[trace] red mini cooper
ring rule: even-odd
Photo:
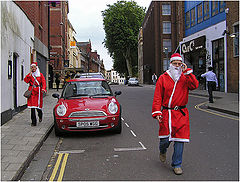
[[[53,112],[54,116],[54,124],[55,132],[56,136],[60,136],[62,133],[71,132],[93,131],[106,130],[111,130],[115,132],[120,134],[122,129],[121,120],[121,107],[119,103],[116,98],[116,95],[120,95],[122,91],[116,91],[114,96],[111,89],[107,82],[103,79],[93,78],[85,78],[81,79],[77,79],[69,80],[64,87],[61,96],[55,93],[52,96],[59,99],[55,107]]]

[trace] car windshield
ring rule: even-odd
[[[130,78],[129,81],[137,81],[137,79],[135,78]]]
[[[99,81],[82,81],[68,82],[65,87],[62,93],[62,97],[66,98],[75,97],[94,96],[111,96],[113,95],[111,90],[109,86],[106,81],[101,81],[101,80]]]

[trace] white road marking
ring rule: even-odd
[[[73,150],[69,151],[61,151],[57,152],[58,154],[63,153],[84,153],[86,151],[84,150]]]
[[[144,148],[140,147],[135,147],[133,148],[114,148],[114,151],[118,152],[125,151],[135,151],[146,150]]]
[[[122,120],[124,121],[124,118],[122,116],[121,119]]]
[[[136,137],[136,134],[131,130],[130,130],[134,137]]]
[[[129,126],[126,122],[125,124],[129,129]]]
[[[147,149],[140,141],[139,143],[142,147],[143,149]]]

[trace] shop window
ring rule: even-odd
[[[209,1],[204,1],[204,5],[203,3],[204,7],[204,20],[207,20],[209,17]]]
[[[225,1],[220,1],[220,7],[219,12],[223,12],[225,9]]]
[[[168,52],[171,52],[171,39],[163,39],[163,52],[165,52],[165,48],[167,48]]]
[[[201,4],[197,6],[197,23],[201,23],[203,20],[203,5],[201,2]]]
[[[219,1],[212,1],[212,16],[216,15],[217,13],[218,15],[218,7]]]
[[[191,26],[194,26],[195,24],[195,9],[194,7],[191,11]]]
[[[162,7],[162,15],[171,15],[171,5],[169,4],[163,4]]]
[[[185,15],[185,25],[186,29],[190,28],[190,11],[188,11]]]
[[[163,34],[171,34],[171,22],[163,22]]]
[[[234,26],[234,33],[235,37],[233,39],[234,53],[235,58],[237,56],[239,56],[239,25],[240,24]]]

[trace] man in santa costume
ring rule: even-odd
[[[188,68],[186,64],[182,62],[182,57],[177,52],[171,56],[170,63],[170,68],[163,74],[159,78],[156,85],[153,102],[152,109],[152,117],[159,121],[159,134],[160,142],[159,146],[160,152],[160,161],[165,163],[167,149],[172,141],[174,141],[174,152],[172,158],[172,166],[175,174],[179,175],[182,174],[182,169],[181,167],[184,142],[189,142],[190,131],[189,126],[189,115],[188,110],[186,106],[188,102],[188,96],[189,90],[193,90],[197,88],[199,84],[197,79],[192,73],[192,69]]]
[[[35,109],[37,109],[39,120],[40,123],[42,120],[43,115],[42,111],[43,103],[43,93],[46,93],[46,81],[42,73],[40,73],[40,71],[37,65],[37,62],[33,62],[31,65],[31,72],[25,76],[24,81],[27,83],[29,83],[29,87],[28,90],[32,90],[32,94],[31,94],[30,98],[27,99],[27,102],[28,108],[31,108],[31,119],[32,121],[31,126],[36,126],[37,122],[35,111]]]

